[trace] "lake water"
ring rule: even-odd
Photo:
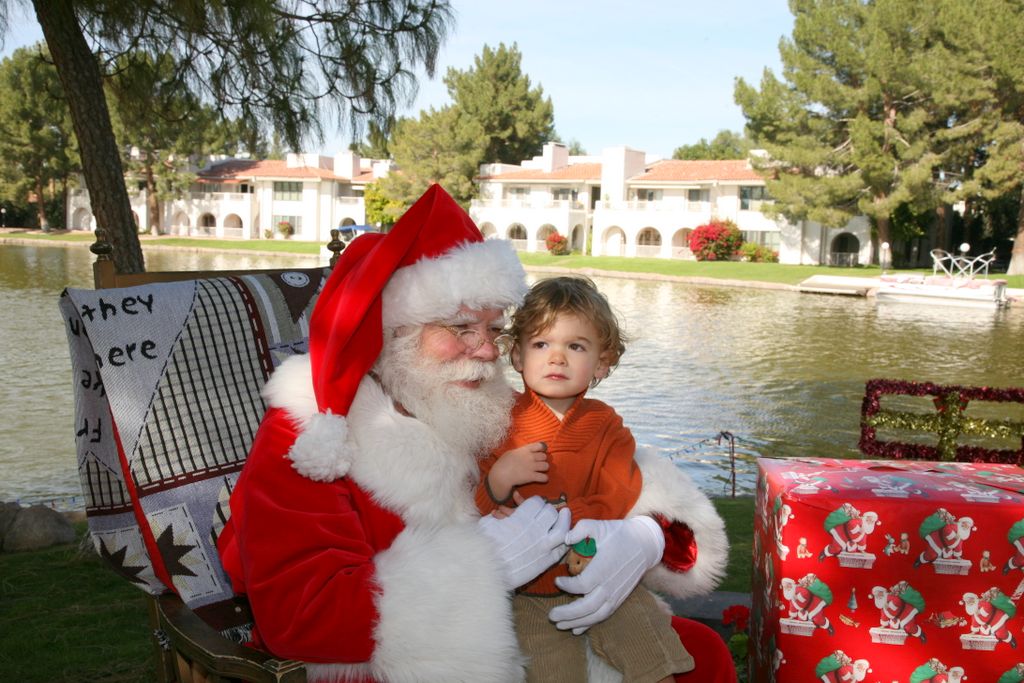
[[[813,295],[774,290],[699,286],[653,280],[594,278],[623,319],[632,340],[617,370],[591,394],[615,406],[640,441],[675,457],[710,494],[730,491],[727,439],[718,445],[715,437],[725,430],[735,436],[739,492],[752,490],[755,455],[856,457],[861,404],[865,380],[876,377],[987,386],[1024,386],[1024,305],[999,312],[875,303],[872,299]],[[23,503],[57,499],[61,506],[81,505],[74,451],[72,382],[63,325],[56,304],[64,286],[91,287],[91,256],[85,244],[72,247],[1,245],[0,250],[0,350],[5,380],[0,385],[0,501],[19,500]],[[250,256],[206,252],[147,250],[147,267],[152,270],[231,269],[320,265],[316,257]],[[1005,416],[1024,420],[1024,407],[1017,406]]]

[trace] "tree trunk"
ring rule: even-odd
[[[1024,186],[1022,186],[1020,202],[1017,217],[1017,230],[1012,249],[1011,257],[1007,273],[1009,275],[1024,275]]]
[[[113,247],[113,260],[118,272],[135,273],[144,271],[144,261],[125,183],[123,170],[106,103],[101,76],[95,57],[86,42],[74,12],[74,0],[33,0],[35,11],[66,95],[79,146],[84,178],[98,227],[104,228]]]
[[[37,218],[40,228],[44,231],[48,231],[48,223],[45,211],[45,196],[43,183],[38,172],[37,172],[35,183]]]
[[[145,166],[146,198],[149,232],[154,236],[159,234],[160,214],[160,204],[157,195],[156,181],[154,175],[151,162]],[[151,157],[153,153],[148,153]]]

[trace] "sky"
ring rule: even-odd
[[[441,79],[448,69],[468,70],[485,45],[516,44],[522,56],[522,71],[553,100],[556,130],[563,141],[578,141],[589,154],[599,154],[603,148],[622,145],[669,158],[676,147],[714,137],[721,130],[743,131],[744,117],[733,101],[734,80],[739,77],[756,86],[766,66],[778,75],[781,71],[778,49],[779,39],[791,33],[793,22],[786,0],[722,0],[712,3],[683,0],[560,0],[516,0],[512,3],[489,0],[452,0],[457,21],[440,53],[434,80],[421,75],[418,96],[401,114],[415,117],[421,110],[442,107],[452,102]],[[14,49],[43,39],[32,12],[15,9],[0,57],[7,57]],[[331,155],[346,148],[351,140],[343,133],[329,134],[320,149],[305,149]]]

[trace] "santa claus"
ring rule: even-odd
[[[222,559],[237,592],[247,594],[256,620],[252,643],[278,656],[306,661],[309,681],[517,681],[524,674],[512,625],[509,591],[543,572],[566,552],[567,515],[537,498],[526,500],[508,518],[479,517],[474,504],[477,458],[500,442],[508,427],[512,393],[498,364],[497,342],[507,311],[525,292],[525,276],[515,253],[505,240],[485,240],[466,213],[439,186],[432,187],[387,234],[367,234],[348,245],[319,297],[310,324],[310,354],[291,358],[277,368],[263,392],[269,407],[230,502],[232,516],[219,541]],[[605,538],[596,539],[606,560],[591,563],[581,575],[584,595],[574,605],[573,629],[599,622],[643,579],[648,586],[681,597],[711,590],[725,569],[727,550],[723,524],[706,497],[667,459],[637,455],[644,482],[641,497],[627,519],[613,521]],[[718,634],[694,622],[677,620],[675,624],[697,667],[678,681],[734,681],[731,657]],[[655,521],[662,535],[634,533]]]

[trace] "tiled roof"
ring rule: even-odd
[[[588,180],[600,180],[601,174],[601,163],[580,163],[571,165],[549,172],[533,169],[503,173],[483,177],[482,180],[524,181],[569,180],[583,181]]]
[[[654,163],[645,172],[629,178],[629,183],[646,182],[685,182],[719,180],[762,180],[761,176],[751,168],[747,160],[664,160]]]
[[[349,180],[336,174],[333,170],[310,166],[288,167],[285,160],[230,160],[199,171],[199,178],[206,180],[236,180],[265,177],[304,178],[302,179],[316,178],[326,180]],[[364,182],[372,179],[372,173],[367,172],[352,179],[353,182]]]

